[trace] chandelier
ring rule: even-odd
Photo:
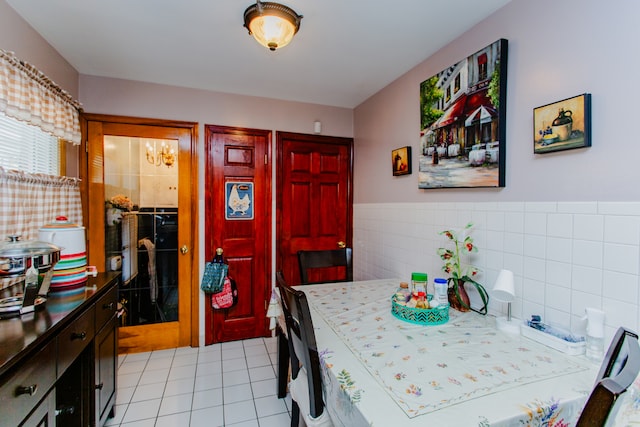
[[[165,142],[162,142],[160,150],[156,151],[155,147],[148,142],[146,144],[146,160],[151,164],[158,166],[164,165],[168,167],[172,167],[175,162],[176,158],[174,149],[169,147]]]
[[[293,37],[299,29],[301,20],[303,16],[298,14],[290,8],[281,4],[273,2],[263,2],[257,0],[256,4],[249,6],[244,13],[244,25],[252,36],[262,45],[273,51],[289,44]]]

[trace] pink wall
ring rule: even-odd
[[[549,0],[514,0],[356,108],[354,114],[355,150],[355,203],[363,203],[404,201],[408,202],[586,200],[621,201],[640,199],[640,186],[633,182],[640,159],[640,146],[637,140],[636,74],[640,66],[636,43],[640,35],[636,19],[640,14],[640,2],[617,0],[606,5],[600,1],[566,0],[561,2]],[[419,83],[499,38],[509,39],[507,116],[506,189],[454,189],[418,190],[417,178],[419,139]],[[591,148],[540,155],[533,155],[532,134],[533,108],[580,94],[585,92],[592,93],[593,136]],[[394,178],[391,173],[390,150],[407,145],[413,146],[413,175]]]
[[[322,134],[336,136],[352,137],[352,109],[333,107],[206,91],[147,83],[82,75],[80,79],[80,99],[86,112],[190,121],[200,122],[202,138],[204,124],[211,124],[308,133],[313,133],[313,122],[319,119],[322,123]]]

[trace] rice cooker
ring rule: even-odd
[[[50,287],[50,292],[72,290],[84,287],[87,279],[87,265],[86,246],[85,227],[73,223],[63,216],[58,216],[54,222],[46,225],[39,229],[39,240],[51,243],[61,248],[60,259],[54,268],[53,275]]]

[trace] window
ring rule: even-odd
[[[60,175],[61,144],[58,142],[58,138],[43,131],[37,127],[12,118],[0,113],[0,166],[6,169],[13,169],[31,173],[41,173],[51,175]]]

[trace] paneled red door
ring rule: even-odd
[[[278,161],[277,178],[277,267],[282,273],[289,284],[299,284],[300,280],[297,258],[297,250],[314,250],[335,249],[343,245],[352,246],[352,205],[353,201],[352,180],[352,161],[353,139],[346,138],[278,132],[276,136]],[[326,277],[314,277],[314,280],[330,281],[337,277],[331,277],[332,271],[328,271]]]
[[[205,343],[210,344],[268,335],[266,312],[271,290],[271,174],[270,147],[271,131],[205,125],[205,259],[209,261],[213,258],[216,248],[222,248],[224,258],[229,267],[229,275],[235,279],[238,289],[238,304],[229,309],[212,310],[209,297],[205,303]]]

